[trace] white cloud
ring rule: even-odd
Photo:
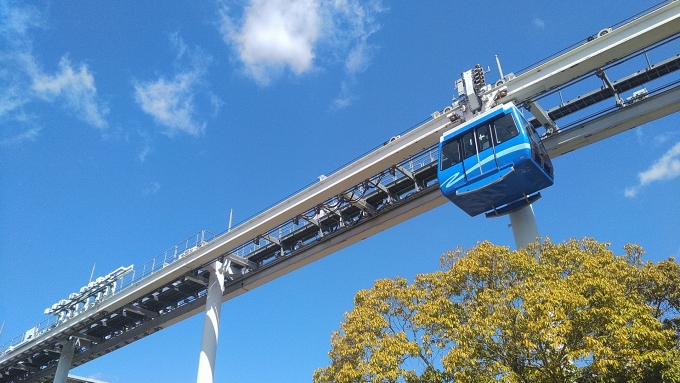
[[[626,188],[623,194],[627,197],[632,197],[636,196],[640,188],[650,183],[662,180],[669,180],[680,176],[680,142],[678,142],[659,159],[652,164],[648,169],[638,174],[639,184],[636,186]]]
[[[188,51],[188,47],[186,43],[184,41],[179,34],[179,32],[176,32],[169,35],[170,41],[177,51],[177,59],[181,59],[187,52]]]
[[[364,41],[355,47],[350,51],[345,63],[345,67],[347,72],[351,74],[359,73],[365,71],[370,63],[371,55],[369,51],[370,49]]]
[[[73,110],[77,113],[78,117],[95,127],[102,129],[107,127],[107,123],[104,117],[109,112],[108,108],[99,102],[96,95],[96,89],[94,78],[85,65],[81,65],[79,69],[75,71],[66,57],[63,56],[59,64],[60,72],[54,75],[49,75],[37,72],[32,74],[33,83],[32,88],[39,96],[47,100],[52,100],[57,97],[61,96],[65,99],[67,107]]]
[[[340,93],[332,104],[332,109],[340,109],[349,106],[355,98],[352,94],[351,89],[356,82],[356,76],[366,70],[369,66],[374,53],[377,48],[373,45],[368,43],[368,38],[374,33],[378,31],[380,27],[376,20],[376,15],[384,11],[381,2],[377,1],[369,2],[363,5],[357,1],[347,0],[338,0],[333,3],[338,11],[334,19],[337,26],[347,25],[347,28],[337,27],[333,28],[336,40],[340,45],[344,45],[349,47],[344,63],[346,76],[342,81]]]
[[[624,189],[624,196],[627,197],[631,198],[636,196],[638,192],[639,187],[628,187]]]
[[[351,93],[350,89],[352,85],[353,85],[355,81],[353,77],[349,77],[351,78],[346,79],[341,82],[341,86],[340,93],[335,99],[332,104],[331,109],[335,110],[344,108],[350,105],[354,101],[355,97]]]
[[[222,103],[219,97],[205,90],[206,85],[203,79],[207,71],[207,67],[212,63],[212,57],[203,52],[199,47],[189,47],[177,33],[169,34],[170,41],[177,52],[175,67],[187,67],[191,69],[179,69],[172,79],[161,77],[156,80],[135,83],[135,99],[143,111],[153,117],[156,123],[164,127],[164,133],[170,136],[181,133],[199,136],[205,131],[206,123],[197,121],[199,114],[195,100],[198,97],[204,97],[207,105],[213,110],[213,116],[216,115]]]
[[[225,105],[224,101],[217,95],[211,92],[209,95],[210,104],[212,108],[213,111],[212,116],[215,117],[217,116],[221,107]]]
[[[314,46],[321,34],[322,19],[319,7],[319,2],[315,0],[252,0],[245,10],[242,24],[239,31],[234,31],[230,19],[223,13],[224,20],[222,29],[225,40],[234,42],[238,50],[240,58],[252,76],[259,82],[265,84],[269,82],[271,75],[286,67],[290,68],[294,73],[299,74],[307,71],[312,67],[315,56]]]
[[[39,14],[31,7],[20,8],[11,6],[5,2],[0,2],[0,59],[0,118],[7,118],[14,119],[14,114],[19,112],[19,108],[30,101],[26,83],[28,81],[24,67],[21,62],[21,55],[31,48],[31,42],[26,36],[27,30],[31,27],[40,25]]]
[[[368,43],[368,39],[371,35],[379,30],[380,26],[376,19],[377,15],[385,10],[380,1],[370,1],[363,3],[356,0],[337,0],[333,2],[333,8],[330,13],[328,33],[332,35],[336,45],[347,47],[347,52],[345,62],[346,70],[350,73],[357,73],[362,72],[367,68],[373,53],[374,47]]]
[[[171,136],[181,132],[197,136],[203,133],[206,123],[198,123],[193,119],[194,109],[193,102],[195,85],[197,80],[194,73],[188,72],[177,74],[172,81],[161,78],[155,81],[143,83],[135,85],[135,91],[136,99],[142,110],[153,117],[156,122],[166,127],[166,133]]]
[[[61,101],[66,109],[73,111],[77,117],[95,127],[102,129],[108,127],[105,118],[109,109],[97,98],[94,78],[84,64],[75,70],[65,56],[60,60],[58,72],[52,75],[44,72],[32,53],[32,40],[28,35],[30,28],[42,27],[42,17],[35,7],[28,6],[20,7],[12,6],[6,2],[0,2],[0,118],[20,126],[25,113],[24,109],[34,102],[41,100],[50,102]]]
[[[674,178],[680,175],[680,142],[678,142],[646,171],[642,172],[638,175],[640,181],[640,185],[642,186],[654,181]]]
[[[0,94],[0,117],[14,111],[21,106],[27,103],[29,100],[17,86],[10,84],[9,83],[6,89],[5,87],[3,94]]]
[[[29,43],[26,39],[26,35],[29,28],[41,26],[42,24],[41,16],[35,7],[30,6],[26,6],[22,8],[18,7],[11,7],[8,3],[3,1],[0,5],[0,34],[6,39],[8,44],[16,46]]]
[[[372,48],[366,39],[379,28],[374,16],[383,11],[380,1],[376,0],[362,4],[357,0],[250,0],[240,20],[234,20],[229,14],[229,10],[225,7],[221,10],[222,21],[220,30],[226,43],[234,45],[247,73],[263,86],[287,69],[297,75],[309,72],[315,67],[319,54],[326,53],[333,58],[340,58],[349,77],[363,71],[369,66]]]

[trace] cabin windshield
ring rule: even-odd
[[[455,139],[447,142],[442,146],[440,164],[441,162],[441,170],[446,169],[460,162],[461,158],[460,157],[459,140]]]
[[[528,134],[532,142],[533,142],[538,146],[539,150],[543,155],[547,156],[547,153],[541,140],[540,137],[532,125],[522,116],[523,121]]]
[[[496,144],[502,143],[515,137],[519,134],[518,129],[513,118],[512,114],[506,114],[495,120],[491,122],[494,128],[496,139]]]
[[[519,132],[512,114],[506,114],[492,120],[484,122],[471,128],[467,128],[462,134],[446,141],[442,146],[440,156],[440,169],[444,170],[459,163],[464,159],[476,155],[478,151],[483,151],[518,136]]]

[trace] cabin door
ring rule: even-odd
[[[475,129],[476,140],[478,152],[478,159],[480,166],[481,174],[487,174],[493,172],[497,169],[497,163],[491,137],[490,128],[489,124],[485,124]]]
[[[481,175],[477,150],[477,144],[475,138],[475,130],[470,130],[462,136],[462,143],[464,160],[463,161],[466,177],[468,181],[478,177]]]

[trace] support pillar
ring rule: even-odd
[[[214,372],[218,339],[221,306],[224,288],[224,275],[221,262],[217,261],[211,266],[212,269],[208,280],[204,322],[197,378],[197,383],[212,383],[214,378]]]
[[[68,376],[69,371],[71,367],[72,363],[75,346],[76,338],[70,338],[66,343],[62,345],[62,348],[56,371],[55,373],[53,383],[66,383]]]
[[[529,205],[509,214],[512,229],[517,249],[524,247],[531,243],[535,242],[539,234],[532,205]]]

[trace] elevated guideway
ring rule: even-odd
[[[676,1],[660,5],[622,25],[615,28],[607,28],[603,29],[595,35],[588,38],[586,42],[572,49],[567,52],[537,65],[507,81],[503,84],[507,89],[507,95],[499,100],[503,103],[513,101],[521,103],[534,98],[584,75],[653,45],[661,41],[676,35],[680,24],[680,5]]]
[[[201,232],[120,278],[115,293],[86,307],[74,308],[66,318],[52,320],[33,329],[31,337],[20,336],[0,349],[0,382],[47,382],[54,375],[61,348],[69,339],[76,339],[73,365],[78,366],[203,311],[209,275],[209,265],[217,260],[229,266],[224,286],[223,301],[228,300],[323,257],[415,216],[448,202],[440,193],[436,180],[438,155],[436,145],[442,132],[460,123],[450,121],[451,109],[447,107],[426,122],[231,230],[220,235]],[[496,87],[507,87],[506,97],[519,104],[531,102],[549,90],[602,68],[663,40],[672,39],[680,32],[680,2],[676,1],[660,7],[573,49],[554,59]],[[543,139],[546,148],[553,158],[677,111],[680,107],[680,87],[677,82],[671,82],[638,98],[605,109],[554,132]],[[613,83],[631,84],[629,90],[679,69],[676,56]],[[576,102],[547,110],[548,118],[553,122],[622,92],[623,86],[617,91],[597,89],[580,108]],[[553,74],[544,78],[545,71]]]

